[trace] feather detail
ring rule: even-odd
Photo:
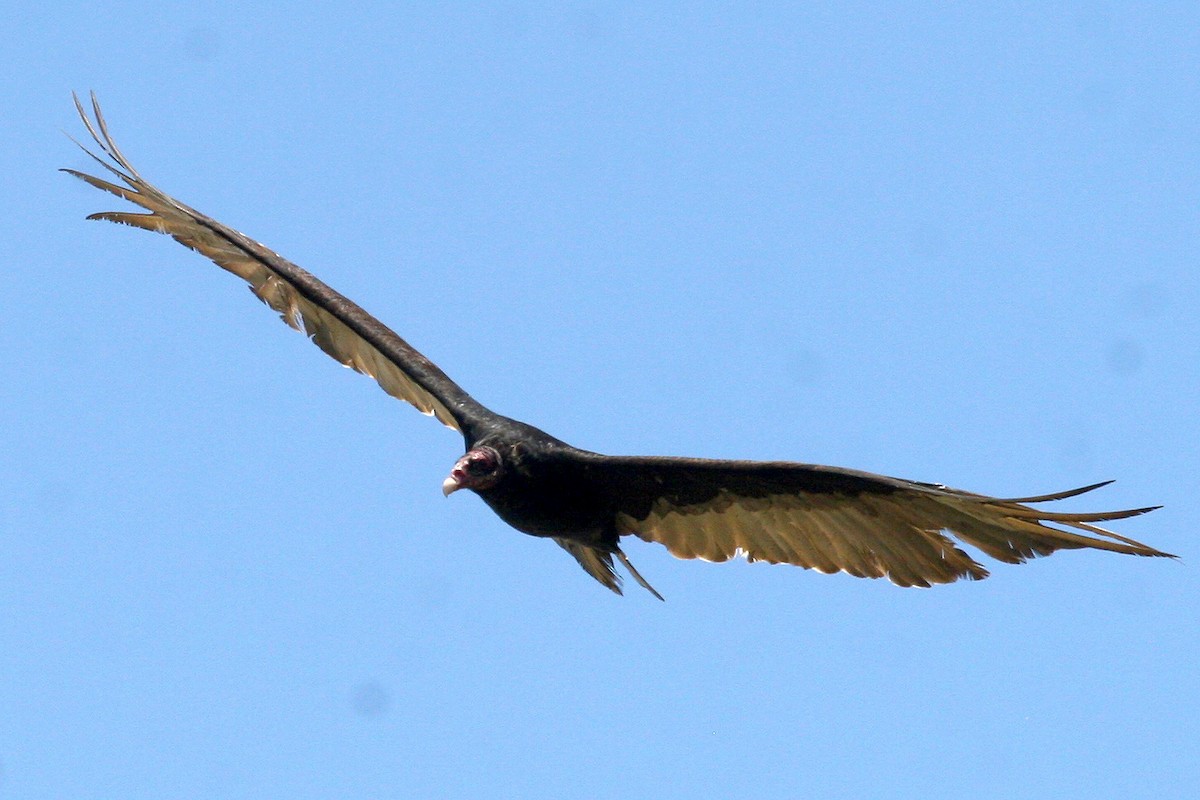
[[[600,583],[618,595],[622,595],[621,578],[614,568],[611,552],[606,551],[565,538],[553,537],[553,540],[575,558],[583,569]]]

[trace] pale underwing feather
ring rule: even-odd
[[[1010,499],[998,499],[937,486],[877,476],[881,484],[877,492],[782,492],[748,495],[723,488],[702,502],[677,502],[665,494],[656,498],[642,516],[622,511],[617,518],[618,531],[665,545],[675,557],[722,561],[741,555],[749,561],[787,563],[824,572],[843,571],[858,577],[886,577],[900,586],[923,586],[986,577],[989,573],[949,537],[973,546],[1004,562],[1017,563],[1058,550],[1088,547],[1139,555],[1168,555],[1097,526],[1095,522],[1127,518],[1152,510],[1147,508],[1105,512],[1045,512]],[[1031,498],[1032,503],[1081,495],[1079,489]],[[714,461],[702,468],[720,470]]]

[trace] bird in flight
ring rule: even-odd
[[[255,295],[337,361],[375,379],[382,389],[462,434],[466,448],[441,485],[445,496],[466,488],[479,496],[500,518],[521,532],[557,542],[599,583],[620,595],[621,579],[613,564],[616,558],[639,584],[661,600],[662,596],[636,571],[619,544],[622,536],[634,536],[664,545],[675,557],[720,562],[739,557],[867,578],[886,577],[899,586],[925,586],[987,577],[988,571],[957,544],[963,542],[1004,563],[1019,563],[1063,549],[1091,548],[1141,556],[1174,556],[1100,527],[1098,523],[1134,517],[1157,507],[1090,513],[1051,511],[1032,506],[1088,493],[1108,482],[1039,496],[1000,498],[854,470],[810,464],[669,457],[610,456],[576,448],[528,424],[499,415],[480,404],[433,363],[385,325],[308,272],[255,241],[172,198],[145,180],[117,148],[93,93],[90,116],[76,95],[74,105],[101,154],[83,148],[120,183],[70,169],[64,171],[144,210],[100,212],[88,217],[166,234],[247,282]]]

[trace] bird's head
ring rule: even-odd
[[[457,461],[442,485],[444,495],[448,496],[455,491],[464,488],[480,491],[488,489],[495,485],[503,475],[504,467],[500,454],[496,449],[488,446],[481,446],[470,450]]]

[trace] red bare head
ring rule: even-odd
[[[504,468],[499,452],[492,447],[482,446],[470,450],[455,463],[449,475],[442,484],[443,493],[447,496],[457,490],[465,488],[477,491],[485,490],[495,485],[503,474]]]

